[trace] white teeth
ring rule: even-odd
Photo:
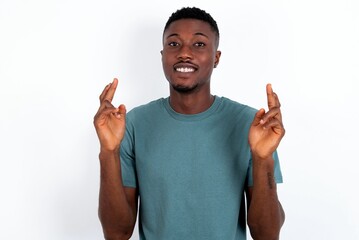
[[[192,68],[182,67],[180,68],[176,68],[176,71],[181,72],[194,72],[194,69]]]

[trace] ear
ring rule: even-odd
[[[216,68],[219,63],[221,55],[221,51],[216,51],[215,57],[214,68]]]

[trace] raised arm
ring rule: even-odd
[[[94,118],[94,124],[100,143],[100,152],[99,156],[100,164],[100,181],[99,204],[99,217],[104,233],[105,239],[129,239],[132,234],[135,224],[137,212],[137,202],[138,196],[136,188],[127,188],[122,185],[121,167],[119,153],[120,145],[125,133],[125,124],[126,110],[124,104],[116,108],[111,103],[117,87],[118,80],[114,79],[112,83],[107,85],[100,96],[100,106],[97,113]]]
[[[261,108],[256,114],[250,129],[249,136],[249,142],[252,154],[253,174],[253,187],[247,188],[248,212],[248,225],[253,239],[257,240],[266,239],[264,240],[279,239],[279,234],[285,218],[283,209],[278,199],[276,185],[274,178],[274,165],[273,154],[285,133],[283,126],[279,100],[276,94],[274,93],[270,84],[266,86],[268,106],[268,112]]]

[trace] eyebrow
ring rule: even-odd
[[[196,33],[192,35],[199,36],[203,36],[207,38],[210,38],[205,34],[200,32],[196,32]],[[169,34],[171,35],[167,36],[167,39],[174,36],[177,37],[180,35],[176,33],[172,33],[174,34]]]

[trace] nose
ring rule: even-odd
[[[178,54],[178,58],[181,59],[192,59],[193,57],[193,53],[191,47],[186,45],[182,45],[179,50]]]

